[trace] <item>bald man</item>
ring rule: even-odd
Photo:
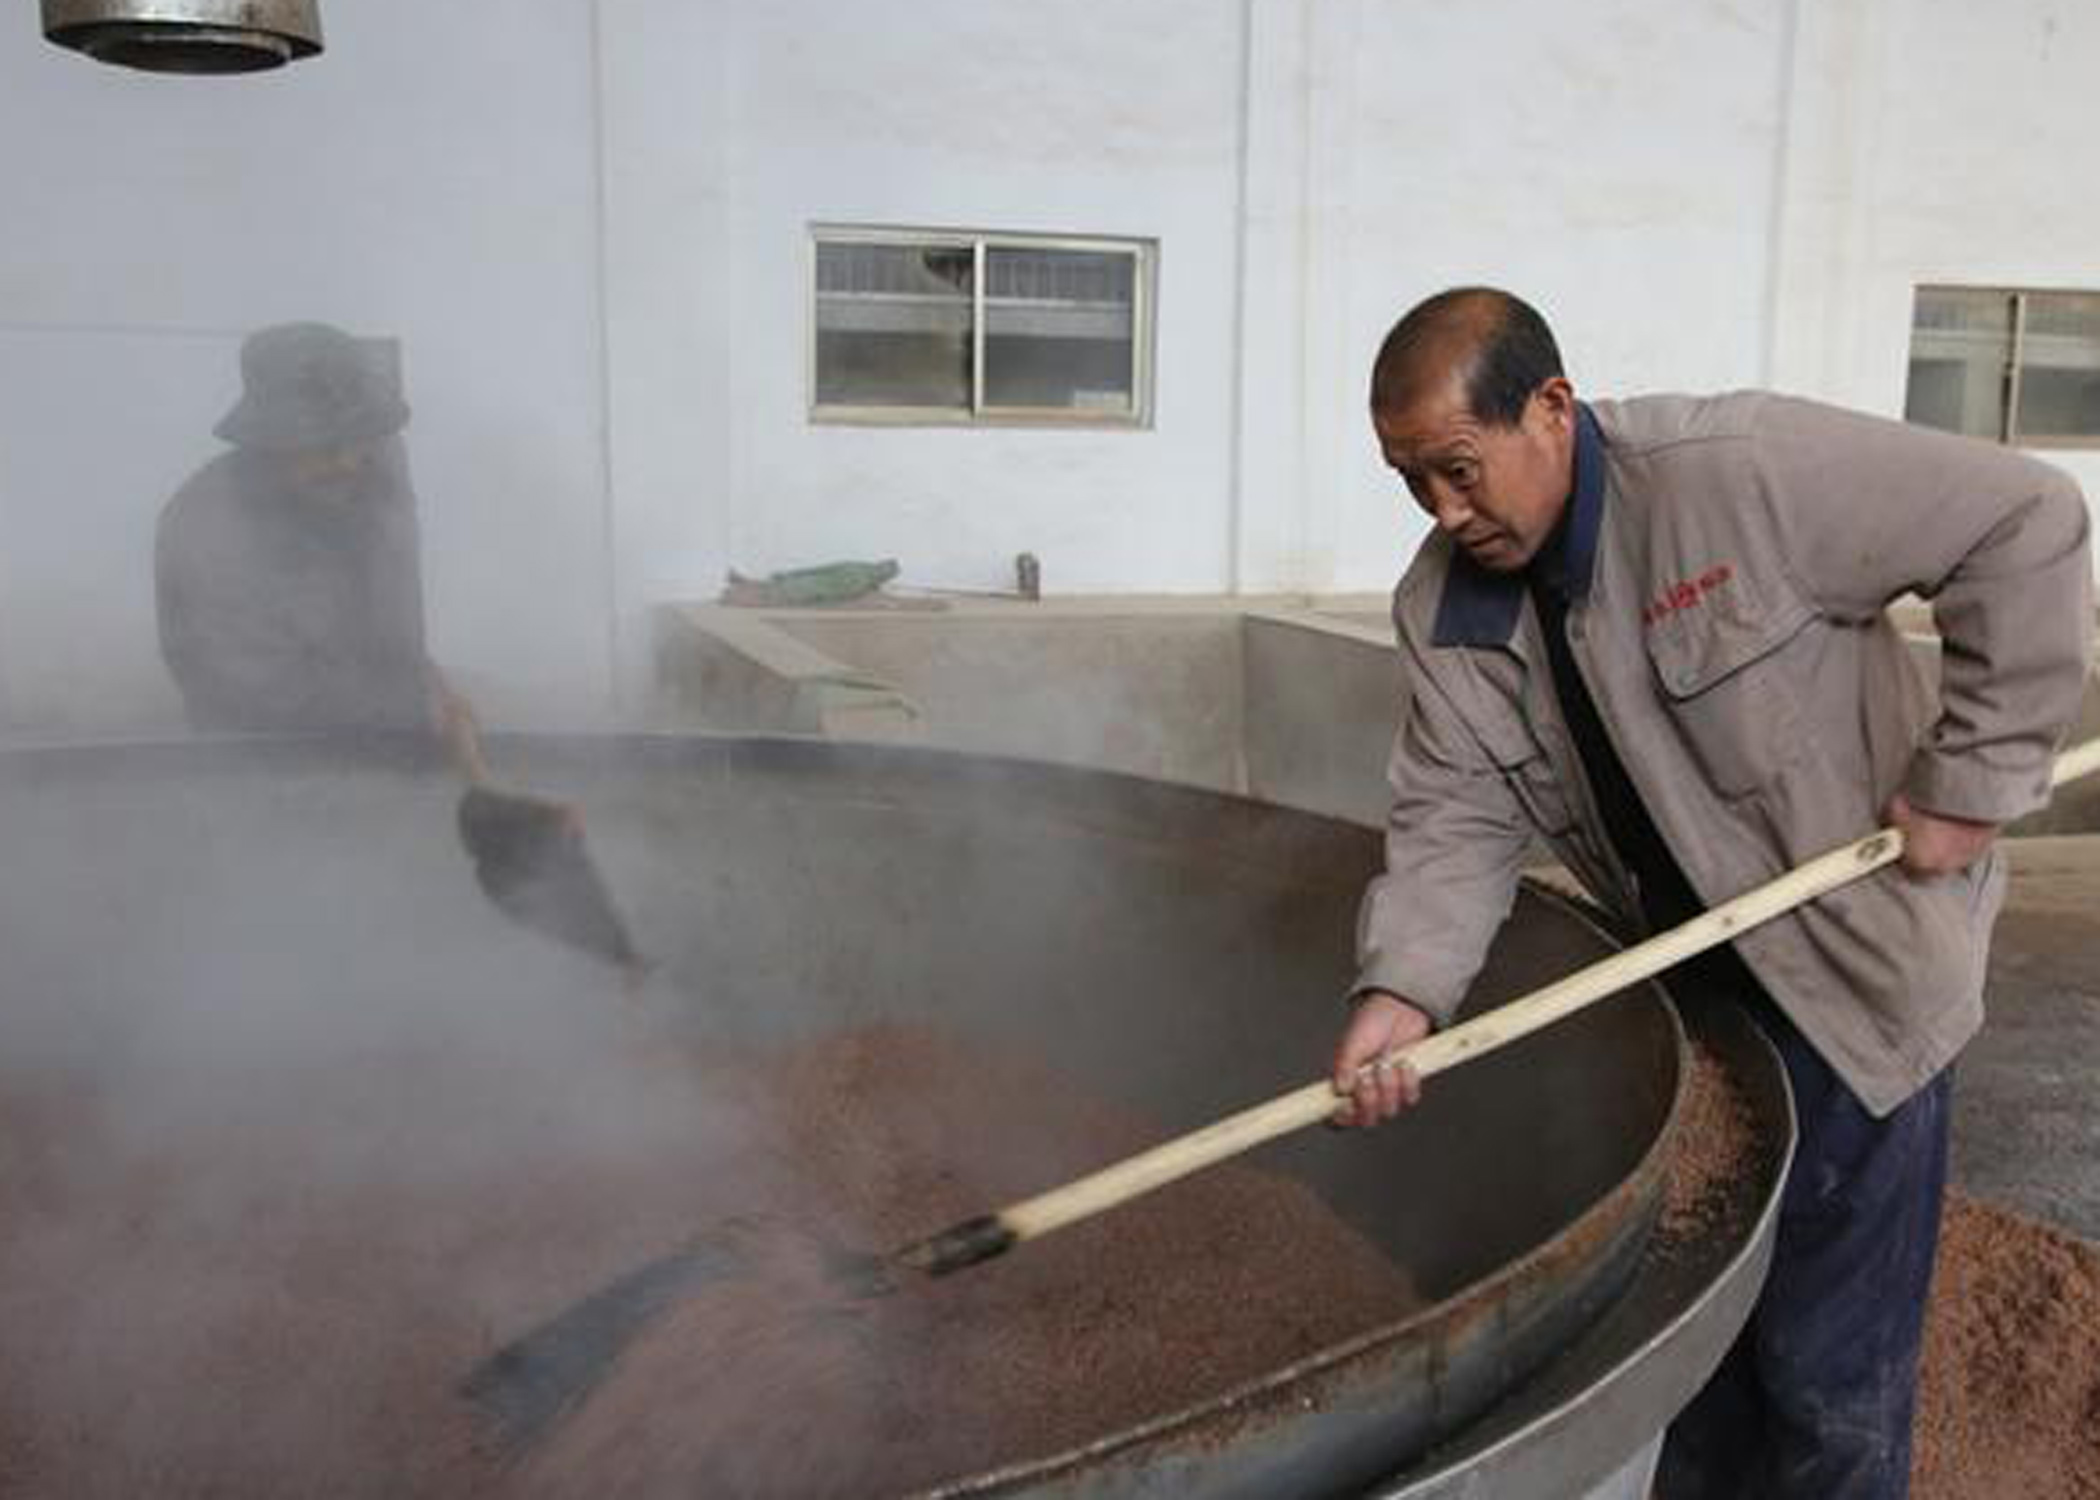
[[[1419,1083],[1385,1054],[1449,1022],[1514,898],[1519,864],[1539,838],[1630,931],[1659,932],[1886,822],[1905,830],[1904,862],[1746,935],[1678,971],[1689,992],[1733,996],[1774,1041],[1793,1086],[1801,1133],[1762,1299],[1720,1370],[1669,1431],[1658,1482],[1661,1500],[1887,1500],[1907,1493],[1918,1355],[1946,1167],[1949,1065],[1981,1023],[1986,944],[2003,892],[1996,829],[2046,801],[2051,757],[2079,706],[2093,635],[2088,509],[2062,473],[2007,449],[1763,392],[1582,402],[1539,313],[1503,290],[1463,287],[1425,300],[1391,329],[1373,367],[1370,417],[1383,460],[1435,525],[1393,595],[1402,682],[1386,865],[1361,908],[1355,1006],[1333,1058],[1339,1124],[1375,1125],[1418,1099]],[[1884,609],[1906,591],[1930,598],[1945,649],[1936,693],[1914,664]]]

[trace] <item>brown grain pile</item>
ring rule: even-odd
[[[92,1080],[0,1076],[0,1491],[8,1500],[297,1494],[304,1497],[625,1494],[858,1496],[1056,1448],[1185,1404],[1408,1310],[1406,1279],[1294,1184],[1244,1167],[1217,1171],[947,1281],[866,1307],[838,1297],[818,1243],[883,1250],[1151,1143],[1157,1131],[1060,1081],[932,1030],[880,1028],[830,1037],[776,1060],[709,1067],[661,1053],[566,1060],[558,1071],[441,1046],[170,1085],[152,1100],[103,1098]],[[591,1401],[515,1469],[497,1465],[455,1382],[499,1344],[705,1226],[756,1213],[748,1270],[676,1306],[640,1337]]]
[[[1706,1045],[1694,1042],[1670,1147],[1669,1171],[1658,1231],[1665,1243],[1690,1239],[1713,1228],[1725,1211],[1731,1187],[1738,1182],[1755,1144],[1755,1114],[1729,1070]]]
[[[748,1276],[687,1302],[633,1349],[606,1388],[537,1455],[524,1474],[527,1493],[692,1493],[813,1497],[896,1493],[963,1473],[1048,1454],[1186,1406],[1411,1311],[1418,1301],[1403,1274],[1296,1183],[1244,1166],[1224,1166],[944,1280],[909,1279],[897,1295],[857,1304],[842,1296],[806,1237],[783,1234]],[[784,1135],[808,1171],[822,1211],[799,1218],[831,1243],[885,1248],[1104,1164],[1157,1139],[1140,1117],[1107,1107],[1050,1076],[927,1030],[879,1027],[832,1037],[793,1056],[777,1075]]]
[[[1955,1194],[1947,1204],[1926,1333],[1913,1476],[1913,1500],[2100,1500],[2100,1247]]]
[[[1912,1500],[2100,1500],[2100,1247],[1958,1194],[1949,1194],[1928,1315],[1916,1428]],[[1752,1143],[1753,1114],[1717,1058],[1695,1047],[1657,1237],[1662,1252],[1708,1231],[1725,1210],[1728,1186],[1740,1172]]]

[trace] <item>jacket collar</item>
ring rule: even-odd
[[[1514,574],[1496,573],[1480,567],[1461,549],[1453,547],[1433,629],[1433,646],[1503,647],[1510,646],[1531,574],[1573,602],[1586,596],[1592,578],[1605,498],[1603,435],[1587,403],[1577,407],[1573,489],[1560,523],[1528,569]]]

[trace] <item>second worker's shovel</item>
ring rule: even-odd
[[[464,699],[447,687],[440,693],[440,737],[468,784],[456,811],[460,840],[473,863],[477,884],[496,906],[518,923],[618,968],[631,985],[639,982],[651,967],[635,947],[626,924],[586,847],[581,813],[572,805],[530,793],[498,788],[485,758],[474,714]]]

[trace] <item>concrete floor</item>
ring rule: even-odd
[[[1985,1028],[1956,1065],[1953,1170],[1956,1186],[1984,1199],[2100,1242],[2100,835],[2006,840],[2013,867],[2010,892],[1992,950]]]

